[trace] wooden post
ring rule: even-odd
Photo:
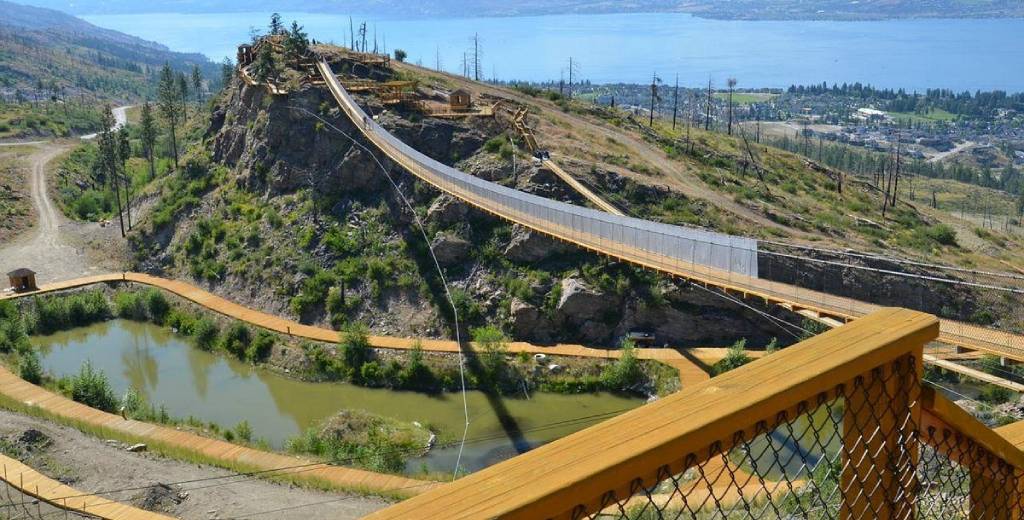
[[[840,492],[842,496],[840,518],[844,520],[867,518],[886,520],[913,518],[914,497],[908,495],[913,492],[916,466],[918,458],[917,444],[910,432],[921,422],[920,386],[922,351],[918,349],[914,354],[894,361],[860,376],[848,385],[845,395],[845,406],[843,424],[843,468]]]
[[[970,503],[969,520],[1020,520],[1022,513],[1018,505],[1021,484],[1012,466],[1005,464],[1000,464],[992,454],[986,453],[982,455],[975,455],[982,460],[975,460],[970,469]]]

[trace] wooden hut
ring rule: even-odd
[[[35,272],[27,268],[20,268],[8,273],[9,281],[12,289],[18,292],[34,291],[38,289],[35,277]]]
[[[469,91],[465,89],[459,88],[449,94],[449,107],[452,111],[467,110],[471,107],[471,95]]]

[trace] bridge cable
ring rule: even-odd
[[[445,289],[445,294],[453,314],[455,337],[456,342],[459,347],[459,364],[461,391],[464,411],[465,422],[462,441],[456,461],[453,473],[453,482],[457,477],[463,453],[463,447],[469,430],[470,422],[465,380],[465,357],[463,353],[458,312],[447,281],[426,232],[425,227],[415,209],[378,157],[367,147],[341,129],[305,108],[289,105],[291,109],[304,112],[351,141],[356,146],[367,153],[378,166],[412,215],[422,236],[436,268],[441,281]],[[352,124],[359,124],[353,120]]]

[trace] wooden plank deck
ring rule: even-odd
[[[90,494],[65,485],[42,474],[17,460],[0,454],[0,479],[25,494],[64,510],[86,514],[106,520],[172,520],[174,517],[164,515],[141,509],[100,496]]]
[[[5,368],[0,367],[0,394],[10,399],[67,420],[76,421],[124,435],[139,442],[172,448],[190,453],[230,468],[244,467],[246,471],[264,472],[268,476],[287,476],[291,479],[317,484],[326,483],[338,488],[355,491],[411,496],[435,487],[438,483],[315,462],[302,458],[259,450],[165,426],[125,419],[118,415],[104,412],[76,402],[23,380]]]

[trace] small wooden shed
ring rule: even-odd
[[[471,106],[471,95],[469,91],[461,88],[459,88],[449,94],[449,106],[451,110],[468,110]]]
[[[38,289],[35,277],[35,272],[27,268],[20,268],[8,273],[9,281],[12,288],[18,292],[33,291]]]

